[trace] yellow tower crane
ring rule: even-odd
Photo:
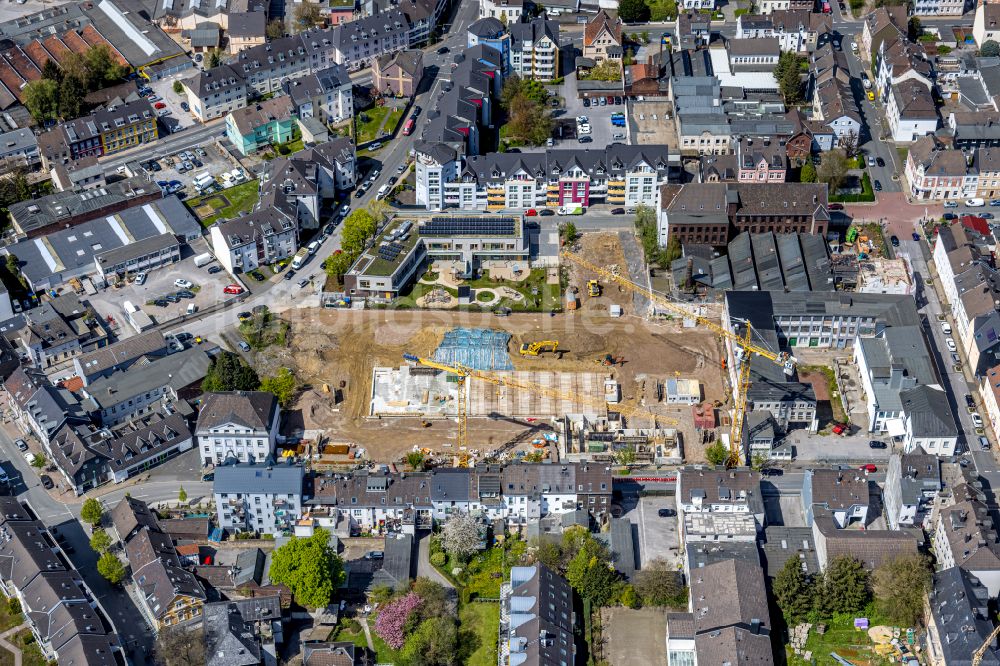
[[[561,256],[583,268],[622,286],[629,291],[643,295],[659,306],[714,332],[734,345],[734,355],[739,363],[737,389],[734,398],[734,412],[730,435],[730,451],[728,465],[733,466],[740,464],[742,454],[743,432],[748,391],[751,383],[750,374],[750,359],[754,354],[782,366],[787,375],[794,371],[796,360],[786,352],[776,352],[754,341],[752,327],[748,321],[740,321],[744,328],[744,334],[740,335],[668,298],[637,283],[615,270],[599,266],[568,250],[562,250]]]
[[[652,427],[656,428],[658,422],[671,425],[678,425],[678,420],[657,415],[643,409],[624,404],[610,404],[605,401],[571,391],[565,391],[536,383],[518,379],[510,375],[506,375],[480,370],[456,363],[451,364],[404,353],[403,358],[408,361],[455,375],[458,380],[457,412],[458,426],[456,438],[459,450],[468,443],[468,407],[467,380],[470,378],[500,386],[521,390],[551,398],[572,401],[598,408],[619,412],[627,417],[639,417],[652,421]]]
[[[986,653],[990,648],[993,642],[1000,633],[1000,626],[998,624],[980,647],[974,652],[972,660],[972,666],[980,666]]]

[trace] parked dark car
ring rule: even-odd
[[[623,208],[615,208],[610,211],[611,214],[616,215],[621,215],[625,214],[625,209]]]
[[[283,280],[291,280],[293,276],[294,276],[296,272],[294,269],[290,269],[284,276]]]
[[[168,305],[168,301],[164,299],[156,299],[153,303],[155,306],[160,307],[165,307]]]
[[[170,294],[166,296],[163,299],[172,303],[179,303],[180,301],[180,297],[179,297],[175,294]]]
[[[672,509],[666,508],[662,508],[658,510],[658,517],[676,517],[676,511]]]
[[[844,206],[842,204],[838,203],[831,203],[828,207],[829,210],[838,211],[844,210]]]
[[[437,53],[438,55],[442,55],[446,54],[450,52],[450,49],[445,46],[438,49],[437,48]]]
[[[550,209],[544,208],[539,211],[539,216],[550,216],[555,215],[555,212]]]
[[[176,293],[176,297],[184,299],[191,299],[195,298],[195,294],[193,292],[186,290],[181,290]]]
[[[882,186],[879,180],[875,180],[873,184],[874,189],[877,193],[878,192],[882,191]]]
[[[953,220],[957,218],[957,215],[953,213],[944,213],[941,217],[945,220]]]
[[[976,405],[974,400],[971,394],[965,394],[964,398],[966,404],[969,409],[974,409]]]
[[[911,235],[913,241],[918,242],[920,241],[920,236],[918,233],[914,232]]]
[[[208,269],[208,273],[210,274],[214,274],[218,273],[222,271],[222,267],[218,265],[213,265]]]
[[[871,440],[869,443],[869,447],[872,449],[883,449],[887,448],[887,443],[877,440]]]
[[[876,163],[879,167],[883,167],[885,166],[885,162],[883,158],[879,157],[876,158]]]
[[[899,247],[900,243],[900,242],[897,236],[893,235],[890,238],[891,245],[894,247]]]
[[[249,276],[256,281],[261,282],[265,280],[265,278],[263,274],[256,270],[253,270],[248,273]]]
[[[592,142],[593,139],[588,135],[585,135],[578,138],[578,143],[588,143]]]
[[[40,481],[42,485],[46,490],[50,490],[55,486],[51,478],[47,475],[40,475]]]

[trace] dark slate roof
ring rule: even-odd
[[[912,424],[913,437],[954,437],[958,435],[958,429],[948,403],[946,394],[940,388],[923,385],[901,392],[900,397],[904,410]]]
[[[612,518],[610,524],[610,542],[611,550],[614,555],[614,566],[617,571],[628,580],[634,575],[636,568],[636,554],[632,523],[626,518]]]
[[[260,431],[265,431],[269,429],[278,406],[277,401],[273,394],[259,391],[238,391],[234,392],[208,393],[204,396],[201,410],[199,414],[197,429],[201,431],[233,423]]]
[[[764,528],[764,542],[761,547],[763,554],[763,564],[768,578],[774,578],[781,570],[789,559],[797,559],[802,565],[803,573],[809,576],[817,574],[820,570],[817,556],[812,527],[789,527],[774,525],[770,525]]]
[[[489,38],[501,35],[506,32],[506,28],[500,20],[492,17],[486,17],[477,20],[469,26],[468,31],[471,34],[481,38]]]
[[[278,465],[270,465],[262,463],[241,463],[233,465],[223,465],[216,468],[213,486],[213,493],[252,493],[301,495],[304,475],[304,470],[301,466]]]
[[[971,666],[973,654],[985,643],[993,628],[988,612],[989,592],[973,575],[956,566],[934,573],[932,589],[927,598],[937,631],[943,662],[951,666]],[[1000,666],[1000,653],[997,649],[997,644],[995,640],[983,656],[980,666]]]

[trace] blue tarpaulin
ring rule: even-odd
[[[445,334],[441,344],[434,353],[434,360],[450,364],[458,363],[475,369],[504,371],[514,369],[508,353],[508,344],[511,336],[506,332],[480,328],[455,328]]]

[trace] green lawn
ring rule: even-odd
[[[333,641],[348,641],[353,643],[359,647],[367,647],[367,641],[363,631],[359,624],[350,617],[341,621],[339,627],[332,632],[328,640]]]
[[[46,666],[50,663],[43,656],[30,629],[24,629],[8,639],[11,643],[22,649],[22,666]],[[11,662],[13,662],[13,655],[11,654]]]
[[[386,106],[376,107],[361,112],[355,116],[355,131],[356,139],[355,144],[360,145],[375,140],[383,119],[387,117],[392,109]],[[361,116],[365,116],[368,119],[362,123]],[[386,130],[391,129],[387,122]]]
[[[905,166],[908,156],[908,147],[904,146],[897,146],[896,149],[900,160],[900,164],[901,168],[905,168]]]
[[[504,299],[492,307],[507,307],[515,311],[535,311],[550,310],[561,307],[561,290],[559,284],[548,284],[546,280],[546,269],[533,269],[525,280],[520,282],[507,281],[502,284],[486,276],[467,282],[473,289],[490,288],[505,286],[513,289],[525,296],[525,300],[520,302]]]
[[[497,662],[497,648],[500,614],[499,604],[488,602],[464,604],[459,613],[460,623],[460,633],[470,632],[479,640],[467,642],[473,644],[475,648],[464,661],[465,666],[495,666]]]
[[[217,221],[234,218],[241,212],[250,212],[259,198],[258,183],[256,179],[206,196],[189,199],[185,202],[204,227],[209,227]]]
[[[872,644],[866,632],[856,630],[853,625],[854,618],[865,615],[842,614],[823,622],[828,627],[823,635],[818,634],[814,628],[810,631],[806,644],[806,650],[812,651],[812,664],[819,666],[839,666],[830,653],[835,652],[843,658],[859,666],[888,663],[871,650]],[[796,666],[811,663],[793,654],[791,648],[786,647],[788,665]],[[872,627],[881,624],[879,618],[868,615]]]

